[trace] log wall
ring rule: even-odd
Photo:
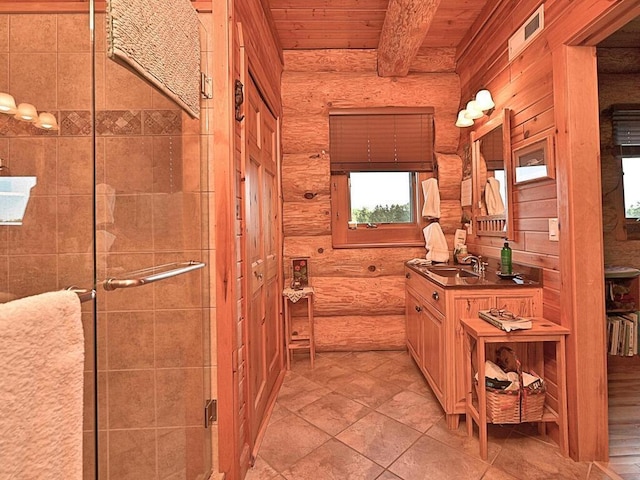
[[[285,63],[282,82],[283,126],[282,134],[283,164],[282,171],[285,275],[290,278],[290,258],[302,256],[309,257],[311,283],[316,289],[315,313],[317,350],[359,350],[400,349],[405,347],[403,262],[426,254],[424,248],[388,248],[332,249],[331,218],[329,139],[329,109],[334,107],[351,108],[390,106],[431,106],[435,107],[436,147],[443,215],[440,222],[450,245],[461,218],[460,195],[461,161],[456,152],[458,145],[458,129],[454,127],[459,99],[459,77],[453,72],[452,51],[448,49],[436,49],[430,53],[419,56],[408,76],[400,78],[380,78],[376,72],[375,54],[367,50],[284,51]],[[297,320],[306,312],[293,309],[294,328],[303,328],[303,322]]]
[[[506,107],[513,110],[511,137],[512,144],[540,132],[553,133],[556,139],[556,180],[547,180],[516,186],[513,190],[515,235],[511,243],[514,262],[543,267],[543,316],[570,328],[572,332],[568,340],[569,427],[571,457],[582,460],[606,459],[608,454],[607,437],[600,434],[607,430],[606,413],[606,359],[603,320],[604,307],[599,233],[592,225],[600,228],[600,210],[593,191],[581,198],[577,184],[584,179],[591,190],[593,178],[580,178],[598,159],[597,145],[592,152],[591,141],[598,135],[591,109],[584,115],[590,122],[580,122],[577,91],[589,93],[581,108],[592,109],[596,93],[593,49],[569,49],[564,45],[593,45],[639,13],[638,3],[626,0],[611,3],[605,0],[582,1],[554,0],[545,2],[545,29],[526,49],[510,62],[508,58],[508,39],[542,2],[538,0],[521,0],[490,5],[494,11],[484,11],[459,49],[457,70],[461,81],[461,98],[464,103],[482,87],[490,88],[496,103],[496,112]],[[468,241],[470,250],[488,257],[499,258],[500,239],[472,236]],[[560,218],[561,235],[559,244],[548,239],[548,218]],[[462,131],[459,153],[464,152],[469,142],[468,131]],[[592,252],[589,256],[578,255],[580,249]],[[589,379],[580,373],[585,371],[590,371]]]

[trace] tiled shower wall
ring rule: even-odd
[[[41,111],[49,111],[57,116],[61,130],[48,133],[7,116],[0,116],[0,157],[13,175],[37,176],[23,225],[0,227],[0,292],[15,298],[71,285],[90,286],[93,281],[93,153],[91,104],[92,92],[90,37],[87,14],[0,15],[0,91],[10,92],[18,102],[31,102]],[[97,345],[100,478],[200,478],[210,463],[210,439],[203,427],[203,405],[209,382],[208,319],[203,298],[204,274],[202,270],[139,288],[109,292],[98,289]],[[202,122],[191,119],[155,89],[109,59],[105,54],[104,15],[98,15],[96,23],[96,144],[96,242],[98,250],[97,278],[121,277],[136,269],[189,260],[202,260],[205,253],[206,205],[203,210],[203,173]],[[87,335],[86,442],[87,478],[93,478],[92,465],[93,398],[92,394],[93,316],[85,303],[85,330]]]

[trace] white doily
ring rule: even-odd
[[[313,287],[305,287],[300,290],[295,290],[291,288],[285,288],[283,291],[283,296],[286,296],[291,302],[296,303],[301,299],[306,297],[314,293]]]

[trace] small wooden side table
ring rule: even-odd
[[[283,289],[285,321],[285,333],[287,364],[287,370],[291,369],[291,359],[293,350],[302,349],[309,349],[311,366],[313,369],[315,354],[314,329],[314,291],[313,287],[305,287],[300,290],[295,290],[291,288]],[[304,299],[307,303],[308,335],[300,335],[292,331],[291,318],[291,304]]]
[[[467,432],[469,436],[473,436],[473,421],[479,426],[480,458],[487,460],[488,451],[487,440],[487,418],[486,391],[484,387],[486,352],[485,345],[493,343],[517,343],[522,342],[538,344],[536,359],[530,367],[544,380],[544,360],[542,350],[543,342],[555,342],[557,395],[557,410],[552,409],[546,400],[543,416],[539,424],[539,432],[544,433],[545,422],[557,423],[559,431],[559,450],[564,456],[568,455],[567,397],[565,340],[570,331],[566,328],[542,318],[532,318],[532,329],[506,332],[479,318],[463,318],[461,322],[466,341],[467,358],[465,370],[466,404],[466,416]],[[478,374],[477,405],[473,400],[473,382],[472,353],[474,343],[475,347]]]

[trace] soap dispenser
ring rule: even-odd
[[[512,275],[512,251],[509,246],[508,241],[505,240],[504,245],[501,251],[501,274],[506,275]]]

